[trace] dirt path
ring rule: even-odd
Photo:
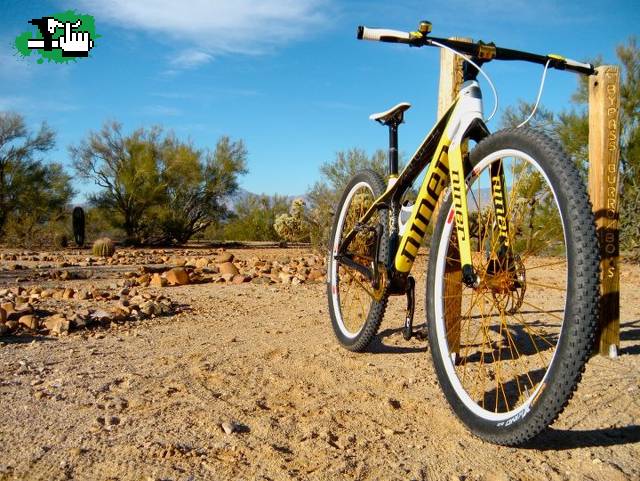
[[[323,284],[284,285],[192,285],[165,289],[174,300],[191,306],[192,310],[177,315],[56,338],[8,337],[0,348],[0,479],[77,480],[242,480],[318,479],[397,480],[640,479],[640,270],[636,267],[623,273],[622,309],[622,355],[616,360],[598,357],[590,360],[581,386],[558,422],[529,448],[517,449],[498,447],[473,438],[454,418],[439,391],[425,342],[403,340],[400,331],[404,299],[393,299],[377,340],[370,353],[352,354],[337,346],[330,328]],[[226,434],[219,426],[227,420],[242,423],[241,433]],[[417,319],[424,319],[423,293],[419,296]],[[419,292],[424,293],[424,280],[419,278]]]

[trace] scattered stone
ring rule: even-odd
[[[54,289],[45,289],[40,292],[40,298],[44,299],[51,298],[52,298],[55,291]]]
[[[325,277],[325,272],[321,270],[317,269],[312,269],[307,276],[308,281],[316,281],[321,280]]]
[[[24,315],[19,318],[18,323],[23,325],[27,328],[31,330],[36,330],[38,327],[38,320],[35,316],[31,314],[26,314],[28,315]]]
[[[187,261],[186,258],[172,258],[170,263],[178,267],[182,267],[186,265]]]
[[[217,255],[216,259],[216,263],[221,264],[225,263],[232,262],[235,258],[233,254],[228,252],[222,252]]]
[[[235,421],[222,422],[221,427],[225,433],[229,435],[235,433],[249,432],[248,426],[247,426]]]
[[[46,318],[43,322],[44,326],[49,330],[51,334],[57,334],[68,333],[70,329],[70,321],[66,319],[64,315],[59,314]]]
[[[209,262],[209,259],[203,257],[196,260],[195,265],[196,268],[201,269],[202,269],[208,266]]]
[[[219,265],[219,270],[220,274],[224,275],[229,274],[233,276],[234,276],[240,273],[237,267],[230,261],[223,263]]]
[[[166,273],[166,279],[170,285],[184,285],[189,284],[189,276],[187,271],[183,268],[178,267],[170,270]]]
[[[284,272],[280,272],[278,275],[278,279],[284,284],[291,284],[292,278],[292,276],[291,275]]]
[[[0,308],[4,309],[7,316],[8,316],[15,311],[15,307],[13,303],[9,302],[7,302],[0,305]]]
[[[245,276],[241,274],[237,274],[232,278],[232,282],[235,284],[240,284],[251,281],[252,278],[248,276]]]
[[[90,299],[90,294],[88,291],[84,290],[79,290],[76,295],[75,298],[79,300],[86,300]]]
[[[65,270],[60,274],[59,279],[64,281],[71,280],[73,277],[72,273],[67,270]]]
[[[157,273],[155,273],[148,284],[152,287],[164,287],[168,284],[168,280]]]
[[[91,315],[91,318],[100,322],[110,321],[113,316],[112,314],[102,309],[97,309],[99,310],[95,310]]]
[[[146,301],[139,306],[141,312],[147,316],[150,316],[158,314],[160,309],[158,307],[153,301]]]

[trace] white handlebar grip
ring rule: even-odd
[[[586,69],[593,69],[593,65],[592,65],[588,63],[579,62],[571,59],[566,58],[565,61],[566,65],[573,67],[580,67]]]
[[[359,39],[375,41],[397,41],[410,40],[410,34],[407,32],[389,29],[380,29],[363,27],[359,27],[358,32],[358,37]]]

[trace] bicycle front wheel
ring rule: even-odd
[[[358,232],[342,254],[354,263],[373,271],[373,265],[386,258],[388,251],[388,235],[387,214],[385,210],[378,210],[365,225],[360,222],[361,218],[377,198],[384,193],[385,185],[379,174],[370,170],[364,170],[355,175],[348,184],[339,203],[330,240],[327,283],[327,291],[329,310],[335,335],[342,346],[353,351],[362,351],[367,347],[377,332],[383,317],[387,302],[385,279],[382,273],[375,283],[360,271],[338,260],[338,248],[346,236],[355,228]],[[376,236],[378,244],[378,258],[376,258]]]
[[[473,266],[478,276],[478,286],[463,286],[451,196],[445,198],[432,239],[427,288],[429,332],[433,360],[441,387],[453,411],[472,432],[488,441],[508,445],[521,444],[541,432],[554,420],[566,405],[577,385],[593,345],[597,316],[599,261],[592,211],[583,183],[576,168],[557,143],[546,136],[527,129],[510,129],[493,134],[478,144],[469,157],[474,170],[468,180],[468,198]],[[495,190],[503,184],[502,195]]]

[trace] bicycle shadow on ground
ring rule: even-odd
[[[371,342],[367,350],[367,352],[375,354],[404,354],[422,352],[427,352],[427,341],[419,341],[414,339],[409,341],[404,341],[401,336],[402,328],[390,328],[379,332]],[[399,337],[405,345],[401,345],[397,346],[383,343],[383,339],[393,335],[399,336]]]
[[[640,327],[638,327],[640,324],[640,320],[635,320],[622,323],[620,327],[620,341],[640,341]],[[636,355],[640,354],[640,344],[634,344],[636,345],[627,346],[620,349],[619,353],[620,355],[627,354],[632,355]]]
[[[626,427],[597,429],[589,430],[562,430],[549,428],[527,444],[522,447],[526,449],[534,449],[542,451],[553,450],[565,450],[581,448],[601,447],[605,447],[637,443],[640,442],[640,425],[631,425]]]

